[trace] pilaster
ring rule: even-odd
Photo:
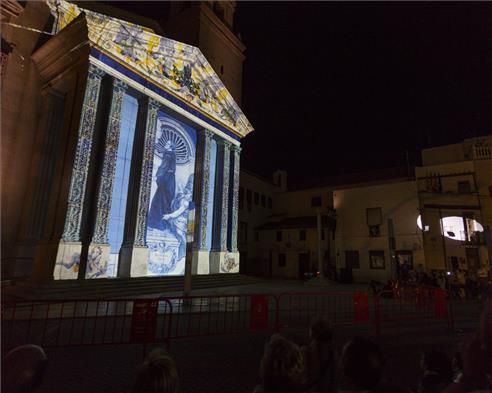
[[[110,246],[108,240],[109,217],[111,206],[113,188],[121,125],[121,113],[123,98],[127,88],[125,83],[117,79],[113,79],[111,104],[107,129],[104,148],[104,154],[97,196],[96,209],[96,218],[92,240],[89,249],[89,256],[97,252],[102,257],[99,263],[103,266],[109,263]],[[90,277],[90,264],[88,264],[86,271],[86,278]],[[105,277],[103,275],[98,277]]]
[[[53,273],[54,279],[77,279],[82,246],[81,239],[81,224],[83,215],[87,213],[83,211],[87,184],[89,167],[92,150],[94,133],[101,83],[104,72],[91,64],[89,67],[81,114],[81,118],[77,136],[77,141],[70,183],[67,208],[65,216],[63,233],[58,247],[55,267]]]
[[[143,143],[136,144],[134,150],[141,149],[142,154],[141,165],[135,167],[136,172],[132,178],[138,186],[138,190],[129,201],[131,208],[128,219],[128,226],[125,237],[124,244],[121,250],[118,271],[118,277],[135,277],[147,275],[147,267],[149,252],[146,242],[147,218],[150,200],[156,127],[158,110],[161,105],[156,101],[150,98],[144,102],[141,102],[144,116],[142,117],[143,127],[143,133],[138,128],[137,133],[143,136]],[[139,162],[137,158],[135,161]]]
[[[227,252],[227,237],[228,215],[229,187],[230,153],[231,143],[220,138],[217,142],[217,166],[216,185],[214,209],[214,223],[212,245],[212,249],[210,255],[210,273],[219,273],[221,264],[223,264],[225,255]]]

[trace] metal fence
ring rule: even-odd
[[[2,341],[4,350],[26,343],[38,344],[45,347],[61,347],[70,346],[161,343],[168,345],[173,340],[192,337],[232,334],[259,331],[284,332],[290,329],[306,329],[315,317],[324,316],[335,326],[362,328],[378,337],[392,326],[404,323],[409,320],[445,321],[452,327],[451,312],[445,291],[433,289],[414,292],[414,296],[383,292],[377,296],[369,296],[367,292],[289,292],[278,295],[266,294],[172,297],[152,299],[57,300],[29,302],[3,302],[2,307]]]

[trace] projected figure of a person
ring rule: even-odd
[[[175,196],[175,177],[176,163],[175,146],[169,139],[165,144],[162,158],[162,162],[157,171],[156,178],[157,189],[152,200],[148,217],[148,227],[156,229],[163,230],[168,228],[168,223],[162,219],[163,215],[170,213],[172,210],[172,202]]]
[[[186,255],[186,240],[188,217],[188,212],[191,200],[192,200],[193,186],[193,178],[191,175],[183,191],[184,192],[178,194],[173,202],[173,211],[168,214],[164,214],[162,217],[163,220],[168,222],[170,230],[176,237],[179,242],[179,246],[177,258],[178,260],[182,258]]]

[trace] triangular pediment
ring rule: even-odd
[[[57,30],[61,30],[76,18],[83,12],[86,16],[89,40],[91,45],[138,74],[187,103],[219,123],[224,125],[240,137],[246,136],[253,128],[246,117],[200,50],[196,47],[157,35],[148,29],[132,23],[85,9],[63,0],[47,0],[49,6],[57,21]]]

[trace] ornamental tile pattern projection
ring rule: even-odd
[[[145,238],[147,225],[147,212],[150,201],[154,152],[155,139],[157,116],[159,105],[155,100],[149,99],[145,133],[145,141],[142,164],[142,171],[140,183],[140,191],[138,201],[135,240],[134,244],[138,246],[146,246]]]
[[[157,35],[145,28],[128,22],[80,8],[75,5],[63,0],[46,0],[57,20],[57,30],[63,29],[83,11],[86,16],[88,28],[88,37],[91,45],[159,86],[161,86],[184,101],[192,105],[231,130],[240,137],[244,137],[254,129],[201,52],[198,48],[163,37]]]
[[[202,250],[206,250],[207,246],[207,223],[209,198],[210,178],[211,145],[213,136],[213,132],[205,129],[199,132],[198,136],[201,148],[197,151],[199,167],[197,168],[198,174],[195,179],[197,183],[197,200],[199,200],[197,216],[199,217],[195,231],[197,240],[196,245],[197,249]]]
[[[71,180],[65,224],[62,239],[66,241],[72,241],[76,242],[80,241],[81,219],[89,166],[92,147],[92,143],[102,76],[105,75],[103,71],[91,65],[89,68],[79,130]]]
[[[111,206],[111,199],[116,165],[116,161],[121,124],[121,111],[123,99],[127,86],[124,82],[114,79],[110,113],[105,144],[105,148],[102,172],[97,202],[97,212],[95,228],[93,240],[94,243],[108,243],[108,226],[109,214]]]
[[[239,191],[240,169],[240,156],[241,148],[238,146],[232,146],[233,160],[234,164],[233,173],[232,211],[232,215],[231,220],[232,220],[231,245],[231,252],[237,252],[237,243],[238,221],[238,205]]]
[[[227,238],[228,216],[229,183],[230,159],[230,153],[231,143],[223,140],[219,142],[222,144],[221,149],[223,149],[223,167],[222,200],[221,220],[220,237],[220,251],[227,251]]]

